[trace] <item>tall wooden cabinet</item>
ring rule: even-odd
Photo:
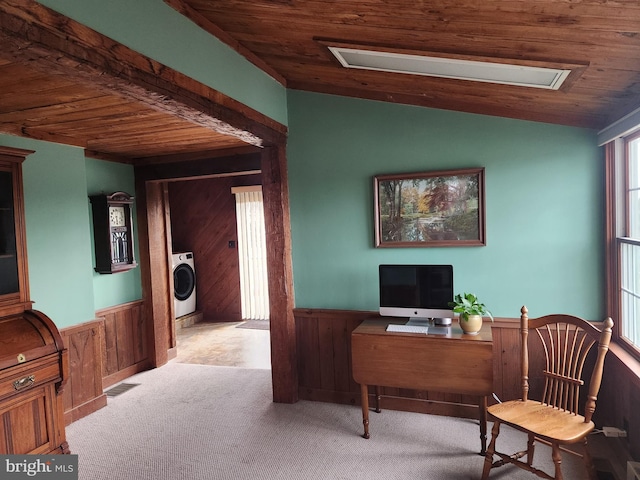
[[[0,147],[0,312],[18,312],[30,308],[28,282],[26,251],[26,242],[22,188],[22,162],[31,151]]]
[[[31,151],[0,146],[0,454],[27,454],[70,453],[65,435],[62,391],[68,375],[68,355],[59,332],[54,323],[43,313],[32,310],[32,303],[29,296],[27,262],[24,207],[22,188],[22,163]]]

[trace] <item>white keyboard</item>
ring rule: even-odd
[[[404,325],[391,324],[387,326],[386,331],[392,332],[409,333],[414,333],[427,334],[429,327],[425,326]]]

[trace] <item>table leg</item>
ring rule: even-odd
[[[487,397],[485,396],[480,397],[479,406],[480,433],[481,446],[481,450],[480,455],[486,455],[487,429]]]
[[[381,410],[380,408],[381,394],[381,387],[377,385],[375,386],[376,404],[375,412],[380,414]]]
[[[361,384],[361,400],[363,421],[364,431],[363,438],[368,439],[370,438],[369,429],[369,409],[368,390],[368,386],[364,384]]]

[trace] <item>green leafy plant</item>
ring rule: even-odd
[[[475,315],[488,316],[493,321],[493,316],[483,303],[480,303],[475,295],[471,293],[456,294],[453,302],[449,302],[448,305],[452,308],[454,312],[458,314],[462,320],[468,321],[469,315]]]

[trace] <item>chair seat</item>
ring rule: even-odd
[[[515,400],[493,405],[488,408],[488,413],[502,422],[510,425],[518,429],[530,431],[536,436],[551,441],[568,444],[580,441],[594,428],[594,422],[586,422],[583,416],[549,406],[536,401],[529,400],[525,401]]]

